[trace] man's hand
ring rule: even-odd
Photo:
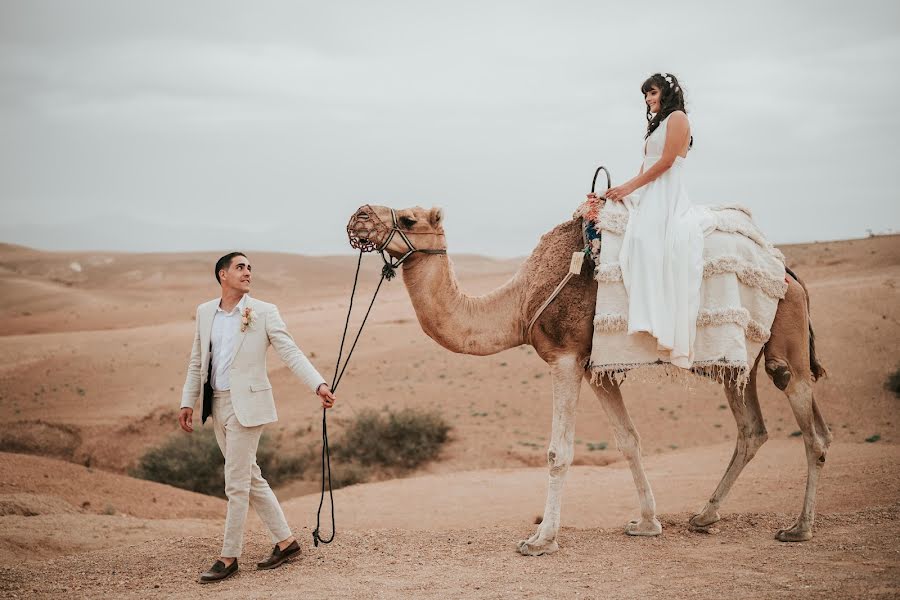
[[[333,394],[330,388],[326,383],[322,383],[317,387],[316,394],[320,397],[322,406],[325,409],[331,408],[336,400],[336,398]]]
[[[184,431],[188,433],[192,433],[193,431],[192,421],[193,409],[185,407],[186,408],[181,408],[179,416],[179,423],[181,427]]]

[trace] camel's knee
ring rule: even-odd
[[[765,371],[770,377],[777,388],[783,391],[787,389],[790,384],[792,375],[788,365],[783,359],[771,359],[767,358],[765,362]]]
[[[747,435],[743,435],[739,437],[737,442],[739,451],[743,453],[747,461],[751,460],[762,446],[768,439],[768,433],[764,430],[761,432],[757,432]]]
[[[825,464],[828,447],[828,443],[826,439],[814,433],[811,445],[812,456],[813,456],[818,467]]]
[[[548,450],[547,455],[548,466],[550,470],[550,475],[560,475],[565,474],[573,459],[572,452],[562,451],[552,445]]]
[[[636,431],[628,429],[630,430],[616,430],[615,435],[618,449],[627,457],[635,455],[640,455],[641,449],[640,439]]]

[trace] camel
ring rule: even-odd
[[[533,536],[516,544],[519,553],[534,556],[556,552],[560,520],[561,498],[567,472],[574,455],[575,414],[582,378],[586,379],[607,413],[620,451],[628,462],[639,496],[640,518],[625,524],[625,534],[637,536],[658,536],[663,530],[657,518],[654,496],[642,465],[639,437],[626,408],[618,383],[608,376],[592,384],[587,362],[591,352],[594,312],[597,288],[589,267],[583,267],[580,275],[573,277],[535,323],[529,337],[527,329],[530,319],[567,272],[572,253],[583,247],[580,217],[559,225],[543,235],[533,252],[509,281],[489,294],[473,298],[461,292],[446,250],[442,209],[417,207],[395,210],[387,207],[364,205],[353,215],[347,228],[353,245],[364,244],[402,262],[403,279],[422,330],[432,339],[451,352],[484,356],[529,343],[551,369],[553,397],[553,419],[547,458],[549,469],[548,491],[542,520]],[[704,528],[721,519],[718,510],[741,472],[768,437],[756,391],[756,375],[760,360],[775,385],[786,394],[803,436],[808,466],[807,484],[801,513],[794,525],[776,532],[777,541],[796,542],[812,539],[817,481],[833,437],[813,396],[813,382],[825,373],[816,356],[806,287],[795,277],[790,277],[785,297],[779,302],[771,334],[742,389],[724,377],[725,394],[737,424],[738,435],[733,456],[721,480],[702,509],[689,520],[692,528]]]

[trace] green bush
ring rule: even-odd
[[[439,414],[408,409],[397,412],[380,413],[374,410],[363,410],[352,420],[337,443],[332,445],[332,481],[334,489],[366,481],[373,476],[373,468],[384,467],[387,474],[414,468],[436,457],[446,440],[450,428]],[[224,497],[224,460],[211,427],[205,427],[189,435],[178,432],[161,445],[146,451],[130,474],[135,477],[209,495]],[[308,447],[296,452],[280,451],[278,441],[265,433],[261,437],[256,459],[263,475],[273,487],[294,479],[307,478],[313,482],[320,479],[320,447]]]
[[[132,476],[204,494],[224,497],[224,460],[211,427],[205,427],[189,435],[179,432],[173,435],[162,445],[151,449],[142,456],[137,466],[129,472]],[[265,432],[261,437],[257,453],[257,461],[263,475],[273,487],[286,481],[302,477],[316,458],[311,451],[291,454],[280,453],[271,438]]]
[[[130,474],[135,477],[166,484],[176,487],[209,495],[224,497],[224,459],[218,446],[212,428],[203,428],[189,435],[180,432],[172,436],[162,445],[151,449],[145,453]]]
[[[379,465],[385,467],[397,467],[409,470],[436,457],[441,447],[446,441],[450,427],[438,413],[407,409],[396,412],[389,411],[386,415],[371,409],[360,412],[343,433],[339,442],[332,449],[334,456],[343,461],[353,461],[365,466]]]
[[[891,391],[896,395],[894,396],[900,397],[900,367],[889,376],[887,381],[885,385]]]

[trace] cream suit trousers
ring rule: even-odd
[[[256,454],[263,426],[246,427],[240,424],[233,409],[230,391],[216,392],[214,394],[212,416],[216,438],[225,460],[225,490],[228,502],[222,553],[222,557],[237,557],[241,555],[245,522],[249,506],[253,507],[270,532],[273,544],[291,537],[291,532],[279,503],[256,462]]]

